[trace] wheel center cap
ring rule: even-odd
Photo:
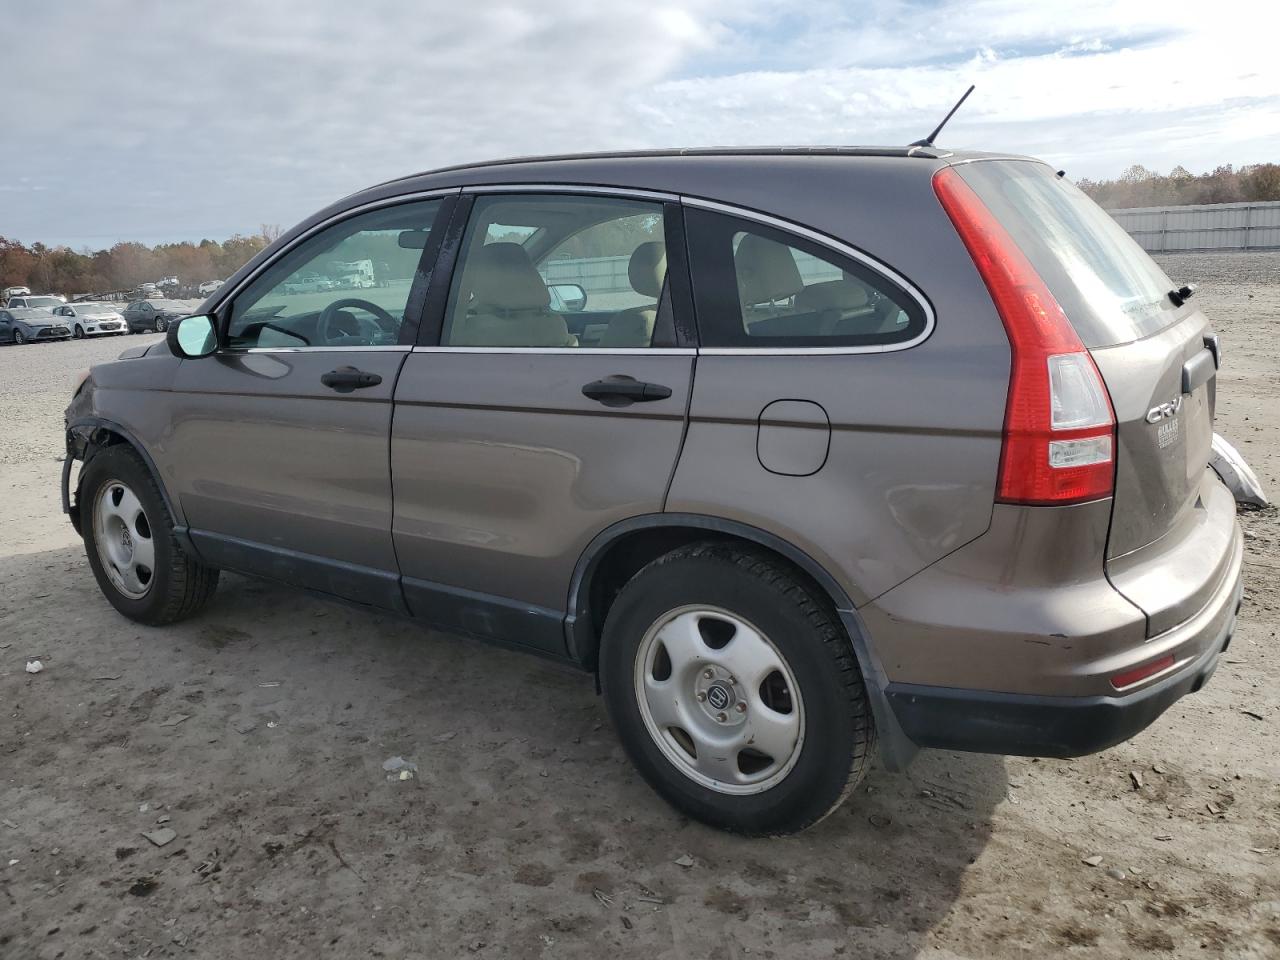
[[[719,682],[714,682],[706,690],[706,703],[713,709],[722,711],[734,704],[735,696],[731,687]]]
[[[121,541],[122,545],[127,551],[132,552],[132,541],[131,536],[127,528],[122,528],[121,535]]]

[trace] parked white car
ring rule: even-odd
[[[37,295],[13,295],[9,297],[6,306],[11,309],[39,309],[51,311],[65,302],[65,298],[55,294]]]
[[[106,302],[88,301],[71,303],[54,309],[53,314],[64,318],[71,329],[73,338],[80,339],[90,336],[107,335],[123,335],[129,331],[117,305]]]
[[[224,280],[209,280],[198,285],[198,292],[201,297],[206,297],[217,291],[225,282]]]

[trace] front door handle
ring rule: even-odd
[[[349,393],[356,389],[361,389],[379,385],[382,381],[382,377],[377,374],[363,371],[351,366],[344,366],[324,374],[320,377],[322,384],[340,393]]]
[[[622,406],[637,402],[649,402],[669,398],[673,394],[670,388],[660,384],[638,381],[626,375],[617,375],[591,382],[582,387],[582,394],[607,406]]]

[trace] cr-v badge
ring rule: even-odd
[[[1182,396],[1178,395],[1174,400],[1160,404],[1152,408],[1147,412],[1146,417],[1147,422],[1153,424],[1157,423],[1162,420],[1171,418],[1176,416],[1180,409],[1182,402]]]

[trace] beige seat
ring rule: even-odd
[[[468,258],[448,340],[449,345],[558,347],[577,346],[577,338],[570,334],[563,318],[549,309],[549,292],[522,246],[507,241],[483,245]]]
[[[653,298],[655,302],[651,305],[623,310],[613,317],[599,343],[602,348],[629,348],[648,347],[651,342],[658,309],[657,301],[661,296],[667,270],[667,261],[664,242],[650,241],[640,244],[633,252],[628,263],[628,279],[633,290],[643,296]]]
[[[823,282],[806,287],[795,297],[797,311],[808,312],[830,311],[835,324],[829,332],[839,335],[853,335],[891,332],[897,328],[898,309],[887,301],[878,306],[871,302],[865,285],[846,271],[840,280]]]
[[[756,234],[745,234],[734,255],[740,301],[745,314],[749,311],[757,320],[792,312],[789,303],[780,310],[769,310],[770,305],[789,300],[803,289],[804,285],[793,255],[787,246]]]

